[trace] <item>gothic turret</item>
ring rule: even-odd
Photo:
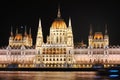
[[[109,46],[109,38],[107,28],[107,24],[105,24],[105,32],[104,39],[106,47]]]
[[[28,47],[32,46],[32,37],[29,37],[27,34],[26,26],[25,29],[24,34],[20,33],[18,33],[18,27],[16,30],[15,36],[13,36],[12,26],[11,29],[11,35],[9,39],[9,46],[15,47],[13,46],[17,47],[24,46],[28,46]]]
[[[13,35],[13,28],[11,26],[11,33],[10,33],[12,37]]]
[[[25,25],[25,28],[24,35],[27,36],[27,30]]]
[[[90,29],[88,39],[89,39],[88,42],[89,47],[93,47],[91,46],[93,38],[92,29],[92,24],[90,24]]]
[[[41,47],[43,43],[43,37],[42,32],[41,19],[39,19],[39,23],[37,35],[36,42],[36,49],[39,50],[40,50]]]
[[[29,37],[31,37],[32,36],[31,31],[31,27],[29,30]]]
[[[67,45],[73,47],[73,38],[72,27],[71,22],[71,18],[69,18],[69,22],[67,32]]]

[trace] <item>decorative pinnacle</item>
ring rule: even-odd
[[[105,33],[107,36],[107,24],[105,24]]]
[[[71,18],[69,16],[69,25],[71,28]]]
[[[31,27],[29,30],[29,34],[31,34]]]
[[[25,25],[25,33],[23,34],[27,35],[27,30]]]
[[[60,18],[61,17],[60,6],[58,6],[58,12],[57,17]]]
[[[90,24],[90,33],[88,34],[92,35],[92,24]]]
[[[11,25],[11,36],[13,36],[13,29]]]
[[[39,27],[41,27],[41,19],[39,19]]]
[[[16,34],[18,34],[18,27],[16,30]]]

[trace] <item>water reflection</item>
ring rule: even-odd
[[[108,78],[109,77],[97,75],[97,72],[10,72],[2,71],[4,72],[0,72],[0,80],[113,80]],[[117,80],[116,78],[115,80]]]

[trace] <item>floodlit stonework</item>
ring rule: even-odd
[[[60,8],[58,8],[58,12],[57,17],[53,22],[51,25],[49,34],[47,37],[46,43],[45,44],[43,38],[42,25],[42,21],[43,20],[39,19],[38,31],[36,37],[36,43],[34,46],[32,43],[31,28],[29,31],[29,35],[26,31],[26,28],[24,34],[18,33],[18,31],[16,28],[16,34],[14,35],[11,28],[11,34],[9,38],[9,43],[7,47],[1,47],[0,50],[0,67],[7,67],[7,68],[16,67],[23,68],[21,67],[28,68],[36,67],[39,68],[93,68],[98,66],[101,65],[104,67],[111,67],[120,64],[120,47],[118,46],[109,46],[109,36],[107,30],[107,25],[105,25],[105,31],[104,35],[102,32],[97,32],[93,33],[92,29],[92,25],[90,25],[90,32],[88,38],[88,46],[82,42],[75,46],[74,43],[73,39],[74,39],[72,27],[72,22],[70,17],[68,25],[61,17]]]

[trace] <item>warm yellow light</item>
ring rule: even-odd
[[[96,32],[94,36],[94,39],[103,39],[103,36],[101,32]]]
[[[55,20],[52,24],[52,28],[55,29],[66,29],[67,27],[66,23],[62,20]]]

